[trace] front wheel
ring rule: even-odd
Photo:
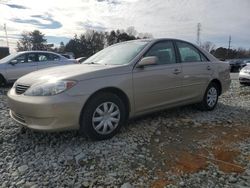
[[[202,101],[199,105],[199,107],[201,110],[205,110],[209,111],[213,110],[216,106],[218,101],[219,91],[217,84],[213,83],[210,83],[208,87],[207,88]]]
[[[103,92],[98,94],[97,94],[90,99],[87,103],[83,110],[80,125],[80,131],[86,135],[90,138],[94,140],[102,140],[110,138],[114,136],[127,121],[127,116],[128,118],[127,112],[125,106],[123,102],[117,95],[110,93]]]

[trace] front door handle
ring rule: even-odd
[[[178,74],[182,72],[178,69],[176,69],[172,72],[177,75]]]
[[[207,66],[207,70],[211,70],[211,67],[209,66]]]

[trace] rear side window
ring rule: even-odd
[[[177,47],[179,51],[181,62],[199,62],[208,61],[208,60],[200,51],[190,44],[183,42],[176,41],[178,42],[176,42],[177,46]]]
[[[59,61],[60,60],[60,56],[59,56],[55,54],[45,53],[40,53],[42,54],[38,54],[38,58],[39,62],[43,62],[47,61],[48,62],[55,61]]]
[[[38,54],[38,61],[41,62],[48,61],[49,57],[47,56],[50,54],[44,54],[46,53],[42,54]]]
[[[144,57],[155,56],[159,58],[158,64],[171,64],[176,63],[175,53],[173,43],[170,41],[162,41],[164,42],[159,42],[152,46],[148,52],[146,53]]]
[[[59,61],[60,59],[61,58],[57,55],[53,54],[49,54],[49,61]]]

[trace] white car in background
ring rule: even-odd
[[[241,69],[240,73],[239,74],[239,80],[240,84],[245,85],[250,85],[250,64],[248,64],[248,65]]]
[[[243,62],[248,66],[250,66],[250,59],[245,59]]]
[[[12,54],[2,59],[0,59],[0,86],[4,85],[7,83],[12,83],[16,80],[24,75],[34,71],[50,67],[52,67],[71,64],[77,63],[77,61],[73,59],[68,59],[56,53],[45,51],[27,51],[23,52],[19,52],[14,54]]]

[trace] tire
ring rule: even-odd
[[[121,127],[127,123],[128,115],[124,102],[116,95],[112,93],[102,92],[93,96],[87,103],[82,112],[80,122],[80,132],[84,134],[93,140],[102,140],[111,138],[118,133]]]
[[[204,95],[202,102],[198,105],[199,109],[205,111],[209,111],[213,110],[216,106],[218,101],[219,93],[219,89],[217,88],[219,88],[217,84],[212,82],[212,83],[209,84]]]
[[[250,83],[240,82],[240,85],[245,86],[249,86],[250,84]]]
[[[1,74],[0,77],[0,87],[6,86],[5,85],[5,80],[3,76]]]

